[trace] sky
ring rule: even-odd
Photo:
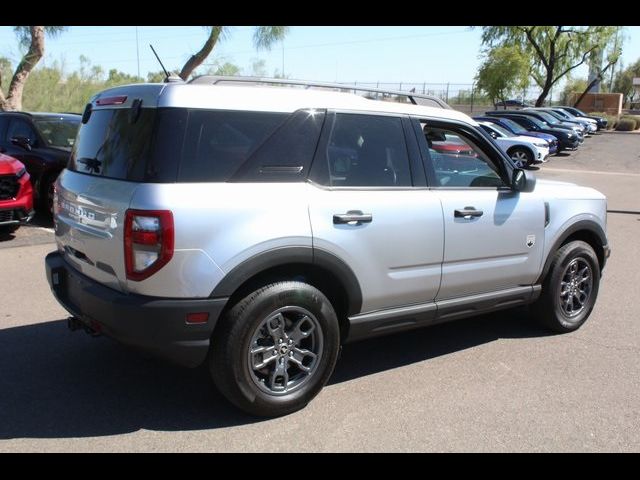
[[[265,72],[270,76],[282,71],[290,78],[322,81],[357,82],[387,82],[411,84],[470,84],[480,63],[480,30],[462,26],[400,27],[350,27],[292,26],[283,42],[279,42],[269,51],[257,51],[252,43],[253,27],[231,27],[226,37],[216,47],[206,63],[229,61],[239,66],[245,74],[251,74],[251,65],[258,60],[265,60]],[[44,65],[51,65],[54,61],[63,62],[68,72],[80,67],[79,55],[87,56],[93,65],[99,65],[106,71],[113,68],[131,74],[146,76],[147,72],[161,70],[148,45],[152,44],[168,69],[179,69],[189,57],[201,47],[207,36],[206,29],[198,26],[138,26],[71,26],[57,38],[47,40]],[[628,65],[640,58],[640,27],[624,27],[626,39],[623,51],[623,64]],[[12,27],[4,26],[0,28],[0,56],[8,57],[16,64],[21,55]],[[580,76],[587,76],[586,68],[577,70]]]

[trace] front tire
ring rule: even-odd
[[[532,165],[534,160],[531,152],[523,148],[516,147],[509,151],[509,155],[512,160],[517,168],[528,168]]]
[[[599,289],[600,275],[599,263],[593,248],[584,241],[573,241],[562,246],[555,254],[548,273],[543,283],[541,296],[532,306],[532,312],[535,318],[544,326],[558,333],[564,333],[576,330],[582,326],[593,310]]]
[[[232,403],[251,415],[275,417],[288,414],[303,408],[320,392],[332,373],[337,359],[339,348],[339,325],[334,309],[324,294],[314,287],[301,282],[287,281],[268,285],[253,292],[235,304],[222,318],[213,335],[209,360],[209,367],[212,378],[219,391]]]

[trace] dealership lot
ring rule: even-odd
[[[0,284],[3,288],[0,327],[0,451],[553,451],[636,451],[640,450],[640,308],[636,300],[640,274],[640,207],[637,202],[640,179],[640,134],[605,133],[586,140],[577,152],[553,157],[536,174],[541,178],[567,180],[597,188],[609,197],[608,233],[613,252],[606,269],[595,311],[583,328],[569,335],[552,335],[530,323],[525,310],[510,311],[346,346],[330,383],[306,409],[281,419],[263,420],[248,417],[227,404],[209,383],[205,369],[185,370],[143,356],[108,340],[66,330],[66,313],[53,298],[44,277],[43,255],[54,249],[51,224],[39,217],[34,225],[19,229],[14,238],[0,238]]]

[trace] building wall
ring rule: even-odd
[[[577,106],[577,108],[586,112],[603,112],[612,115],[620,115],[623,103],[623,94],[619,93],[587,93],[585,96]],[[577,93],[572,93],[569,98],[569,103],[571,106],[580,95]]]

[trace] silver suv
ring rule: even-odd
[[[517,168],[472,118],[450,109],[421,106],[411,94],[407,103],[371,100],[354,94],[279,86],[221,86],[202,78],[192,82],[122,86],[97,94],[87,106],[69,164],[57,182],[54,206],[57,250],[46,257],[46,275],[56,299],[70,312],[69,327],[107,336],[191,368],[206,362],[217,387],[236,406],[254,415],[279,416],[302,408],[321,390],[331,375],[343,343],[527,304],[540,322],[558,332],[574,331],[586,321],[596,301],[601,273],[610,252],[606,236],[606,198],[597,191],[565,183],[536,181],[530,172]]]

